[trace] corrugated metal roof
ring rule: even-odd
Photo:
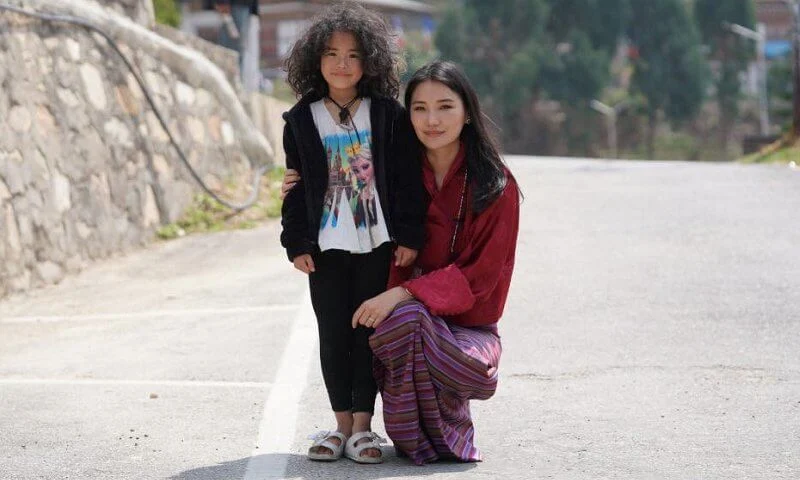
[[[367,7],[373,7],[387,9],[393,9],[403,11],[419,13],[434,13],[436,8],[420,1],[412,0],[349,0],[360,3]],[[295,1],[270,4],[261,4],[259,10],[261,14],[274,14],[307,11],[314,11],[320,8],[321,4],[317,4]]]
[[[428,5],[424,2],[412,0],[354,0],[367,6],[373,6],[411,11],[422,13],[432,13],[436,11],[435,7]]]

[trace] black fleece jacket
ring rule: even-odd
[[[425,236],[424,225],[426,199],[421,177],[420,146],[411,126],[409,117],[405,109],[394,99],[380,97],[371,99],[370,116],[372,136],[371,148],[376,177],[376,186],[389,234],[396,244],[417,250],[422,248]],[[282,116],[286,122],[283,139],[287,167],[299,171],[302,179],[287,194],[282,207],[282,224],[281,243],[286,250],[290,261],[299,255],[317,253],[319,249],[317,241],[328,178],[328,162],[318,130],[313,121],[310,104],[320,99],[318,95],[307,95]]]

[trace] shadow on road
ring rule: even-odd
[[[286,464],[286,470],[282,478],[316,479],[321,478],[378,479],[389,477],[406,476],[410,477],[446,473],[464,473],[476,467],[477,463],[467,463],[448,461],[441,461],[420,467],[412,464],[408,459],[397,457],[393,448],[384,448],[384,463],[377,465],[360,465],[345,458],[331,463],[310,461],[302,454],[269,454],[253,458],[266,459],[271,463]],[[170,480],[217,480],[225,478],[243,478],[251,457],[187,470],[171,477]]]

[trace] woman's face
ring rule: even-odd
[[[418,137],[427,150],[457,149],[461,132],[465,124],[466,114],[464,103],[456,92],[438,81],[428,80],[419,84],[413,92],[411,97],[410,112],[411,122]]]
[[[373,166],[371,161],[367,159],[359,157],[357,157],[351,161],[351,167],[352,171],[356,176],[360,184],[365,185],[373,178]]]
[[[328,41],[326,50],[322,54],[320,65],[321,72],[331,91],[346,93],[354,89],[363,75],[362,60],[362,55],[355,37],[351,32],[334,32]]]

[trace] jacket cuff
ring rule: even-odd
[[[433,315],[456,315],[468,311],[473,307],[475,300],[468,281],[459,268],[452,264],[444,268],[433,271],[416,279],[407,281],[402,284],[414,297],[426,305]]]
[[[291,263],[295,257],[306,254],[313,254],[315,249],[314,250],[314,245],[310,242],[304,241],[297,245],[288,246],[286,247],[287,257]]]
[[[395,241],[398,245],[419,251],[423,248],[425,241],[425,233],[424,229],[416,229],[419,231],[414,231],[415,229],[404,229],[400,228],[395,231]]]

